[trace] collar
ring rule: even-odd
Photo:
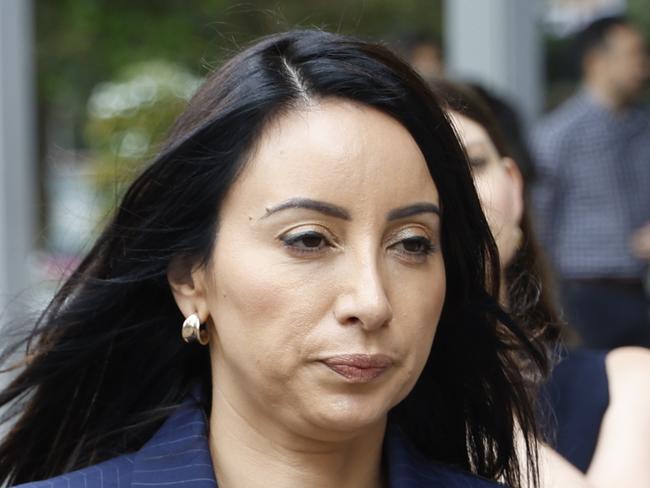
[[[132,479],[132,485],[163,485],[167,488],[192,482],[193,488],[215,488],[217,484],[209,450],[208,435],[208,419],[200,405],[201,393],[196,387],[191,394],[135,456]],[[388,427],[384,445],[384,458],[386,465],[390,488],[485,488],[502,486],[491,481],[478,478],[468,473],[428,461],[413,448],[397,428]]]
[[[597,117],[601,118],[611,124],[624,126],[637,124],[646,118],[647,112],[641,104],[637,102],[633,102],[617,111],[615,111],[602,103],[588,86],[582,85],[577,92],[575,97],[573,97],[574,103],[583,110]]]
[[[194,488],[215,488],[216,484],[213,467],[209,450],[207,417],[194,396],[186,399],[155,434],[137,453],[134,459],[132,482],[133,487],[139,484],[164,486],[168,488],[190,482]]]

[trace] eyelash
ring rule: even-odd
[[[290,248],[292,252],[305,255],[317,253],[322,251],[321,247],[316,248],[302,247],[297,247],[295,244],[306,238],[314,238],[321,239],[325,245],[330,246],[333,244],[321,233],[313,231],[307,231],[309,232],[304,232],[294,235],[282,236],[280,239],[286,247]]]
[[[473,158],[469,158],[470,165],[473,171],[474,170],[480,170],[486,166],[487,166],[488,160],[487,158],[477,157]]]
[[[313,238],[320,239],[325,246],[332,246],[331,242],[323,234],[313,231],[309,231],[293,235],[279,237],[283,244],[293,252],[302,255],[308,255],[318,253],[323,251],[323,247],[298,247],[296,244],[307,238]],[[402,239],[390,246],[390,248],[394,248],[399,245],[410,244],[416,244],[420,246],[420,251],[409,251],[405,249],[397,252],[409,258],[422,258],[430,255],[437,251],[437,247],[427,238],[422,236],[415,236]]]
[[[436,248],[430,240],[424,237],[418,236],[406,238],[401,240],[392,246],[399,244],[403,245],[406,243],[417,244],[422,247],[420,251],[404,251],[404,253],[409,255],[416,256],[427,256],[433,254],[436,250]]]

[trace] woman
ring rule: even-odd
[[[472,185],[471,173],[449,122],[428,89],[409,68],[382,47],[325,32],[305,31],[273,35],[248,48],[208,78],[175,125],[160,154],[129,188],[115,217],[73,276],[64,284],[29,337],[25,368],[0,396],[0,406],[15,402],[18,419],[0,449],[0,479],[14,483],[57,477],[31,486],[82,486],[109,483],[117,485],[194,483],[223,487],[289,486],[346,487],[494,486],[496,478],[521,487],[520,456],[513,445],[520,434],[526,443],[528,474],[535,477],[536,427],[523,367],[546,369],[545,349],[508,320],[497,305],[498,266],[496,250]]]
[[[645,487],[650,476],[647,459],[650,454],[650,353],[640,348],[621,348],[609,353],[583,350],[573,351],[558,364],[547,386],[548,401],[554,412],[551,422],[557,430],[550,439],[561,455],[572,463],[579,471],[569,466],[549,447],[542,448],[541,458],[546,467],[542,474],[542,486],[603,487],[610,486]],[[478,193],[499,249],[502,271],[501,302],[523,324],[528,324],[538,332],[542,331],[550,345],[554,342],[553,333],[558,328],[551,325],[559,323],[549,292],[548,279],[544,274],[544,265],[525,210],[523,181],[510,147],[488,109],[476,92],[466,87],[439,82],[433,88],[444,96],[453,121],[470,160]]]

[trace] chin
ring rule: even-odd
[[[360,398],[355,395],[338,395],[328,401],[323,401],[317,406],[318,411],[313,413],[314,424],[323,429],[338,433],[355,433],[385,422],[390,404],[383,399],[377,398]]]

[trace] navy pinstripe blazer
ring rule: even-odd
[[[199,399],[193,394],[175,413],[170,416],[159,430],[139,451],[118,457],[99,464],[47,480],[18,485],[22,488],[125,488],[134,487],[149,488],[158,486],[168,488],[213,488],[217,486],[208,446],[206,415],[199,405]],[[390,488],[480,488],[503,487],[497,483],[477,477],[463,471],[457,470],[427,461],[411,448],[397,430],[388,428],[384,449]]]

